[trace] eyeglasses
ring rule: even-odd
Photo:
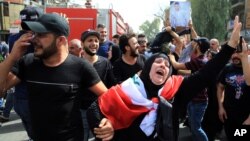
[[[212,45],[212,46],[217,44],[214,43],[209,44]]]

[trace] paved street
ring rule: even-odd
[[[15,112],[11,112],[10,119],[10,121],[2,124],[0,122],[1,127],[0,128],[0,141],[24,141],[28,140],[28,137],[25,131],[24,130],[23,126],[20,119],[19,118],[16,114]]]
[[[10,116],[11,118],[9,122],[2,124],[2,126],[0,128],[0,141],[24,141],[28,140],[28,139],[27,135],[23,128],[21,121],[18,116],[17,116],[15,112],[12,111],[11,115]],[[180,125],[180,141],[192,141],[191,138],[189,130],[187,127],[184,127]],[[223,139],[220,141],[227,141]],[[217,140],[215,141],[219,141],[220,140]],[[1,122],[0,124],[1,126]]]

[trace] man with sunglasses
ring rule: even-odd
[[[138,37],[138,43],[140,46],[138,49],[138,50],[140,54],[144,54],[147,49],[147,45],[148,41],[147,40],[146,35],[142,34],[139,34]]]
[[[139,53],[142,54],[147,58],[149,58],[152,54],[152,53],[149,48],[148,46],[148,42],[147,38],[145,34],[139,34],[138,37],[138,44],[140,45],[138,49]]]
[[[45,14],[38,18],[37,21],[31,22],[27,21],[23,23],[23,26],[28,28],[35,34],[27,33],[21,36],[15,43],[9,57],[4,62],[0,64],[0,91],[3,92],[7,89],[23,81],[27,82],[27,87],[29,94],[30,111],[32,123],[33,139],[36,141],[78,141],[83,140],[83,129],[80,111],[80,94],[87,88],[97,95],[104,93],[107,89],[103,84],[93,66],[84,59],[69,54],[67,38],[69,34],[69,28],[68,21],[58,14],[51,13],[49,14]],[[113,135],[112,131],[113,129],[107,119],[103,119],[95,131],[98,137],[108,141]],[[34,48],[34,53],[23,56],[23,55],[31,43]],[[19,69],[10,76],[9,73],[12,67],[16,62]]]

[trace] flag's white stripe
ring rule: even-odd
[[[142,82],[138,76],[139,75],[136,75],[132,78],[130,78],[125,81],[121,84],[122,89],[125,93],[131,100],[133,104],[137,105],[144,106],[149,109],[150,109],[150,112],[145,116],[140,125],[140,127],[144,133],[148,136],[150,136],[154,130],[156,118],[157,113],[156,112],[158,105],[157,103],[153,103],[151,100],[147,99],[146,91]]]

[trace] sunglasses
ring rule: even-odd
[[[144,40],[140,40],[139,39],[138,44],[142,44],[147,42]]]

